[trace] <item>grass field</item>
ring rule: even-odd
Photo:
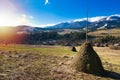
[[[107,34],[114,36],[120,36],[120,28],[115,28],[113,29],[98,30],[94,31],[88,33],[88,34],[93,36],[100,37],[105,35],[109,35]],[[81,30],[77,29],[64,29],[64,30],[65,31],[57,32],[62,35],[67,33],[74,32],[81,32]]]
[[[96,31],[88,33],[90,34],[89,35],[96,36],[100,37],[99,36],[109,35],[107,34],[114,36],[120,36],[120,28],[115,28],[113,29],[101,30]]]
[[[114,77],[102,77],[84,73],[80,72],[78,73],[71,69],[70,67],[70,63],[72,59],[72,57],[78,52],[72,52],[70,47],[60,46],[48,46],[30,45],[2,45],[1,43],[0,48],[0,80],[110,80],[117,79]],[[106,47],[94,47],[94,48],[102,60],[103,65],[106,70],[113,72],[118,76],[120,76],[120,50],[112,50]],[[80,46],[79,47],[78,45],[77,50],[79,50]]]

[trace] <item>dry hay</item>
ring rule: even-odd
[[[102,65],[101,61],[99,57],[92,47],[90,43],[84,43],[81,47],[80,52],[79,50],[78,55],[77,53],[73,59],[72,63],[72,67],[75,68],[76,71],[79,72],[81,71],[82,72],[94,74],[98,75],[106,73],[105,72],[105,71]]]
[[[116,50],[120,50],[120,46],[116,46],[112,45],[108,47],[111,49]]]
[[[74,45],[71,50],[71,51],[76,52],[78,51],[76,49]]]

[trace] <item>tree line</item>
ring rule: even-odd
[[[9,38],[4,39],[0,38],[0,43],[9,43],[24,44],[60,44],[64,45],[68,43],[69,44],[78,44],[84,42],[85,42],[86,34],[85,32],[75,32],[67,33],[62,35],[57,33],[57,31],[51,31],[47,32],[43,32],[35,33],[36,32],[32,33],[32,32],[30,33],[14,34]],[[110,36],[112,35],[107,35],[97,39],[93,36],[88,35],[90,36],[88,36],[89,41],[92,41],[94,43],[115,43],[120,41],[120,37]]]
[[[55,31],[48,31],[50,32],[45,32],[33,33],[25,34],[27,33],[17,34],[12,35],[12,37],[8,39],[0,39],[0,42],[3,43],[10,43],[25,44],[42,44],[43,42],[47,42],[55,40],[54,41],[54,42],[63,44],[69,42],[73,42],[71,43],[76,42],[77,42],[85,39],[86,35],[84,32],[73,32],[61,35],[62,34],[59,34]]]

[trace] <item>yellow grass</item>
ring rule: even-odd
[[[111,80],[113,79],[101,77],[88,74],[80,73],[69,73],[70,69],[63,65],[62,66],[60,65],[64,63],[68,64],[68,61],[71,61],[71,56],[74,56],[77,52],[72,52],[70,47],[60,46],[49,46],[31,45],[0,45],[0,80],[38,80]],[[120,50],[112,50],[106,47],[94,47],[95,50],[98,54],[102,60],[103,66],[104,66],[106,70],[112,71],[118,73],[120,73]],[[77,51],[79,50],[80,46],[78,46],[77,49]],[[54,71],[54,69],[55,68],[59,71]],[[64,72],[67,70],[69,72]],[[67,56],[68,58],[64,57]],[[50,72],[53,71],[52,73]],[[110,65],[111,64],[113,65]]]
[[[100,30],[88,33],[90,34],[88,35],[97,36],[103,36],[107,34],[115,36],[120,36],[120,29],[118,28],[116,29],[112,29],[104,30]]]
[[[101,56],[103,60],[114,64],[119,64],[120,66],[120,50],[113,50],[107,47],[101,47],[97,48],[99,47],[94,47],[95,51]]]

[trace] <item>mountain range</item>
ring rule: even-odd
[[[86,18],[81,18],[83,19],[77,19],[70,21],[62,22],[53,26],[47,26],[43,28],[38,27],[34,27],[25,25],[21,25],[14,27],[11,28],[10,26],[9,29],[11,29],[16,32],[18,33],[22,33],[35,32],[40,32],[46,30],[56,30],[60,31],[58,30],[69,29],[83,29],[83,31],[86,27]],[[114,14],[116,15],[104,16],[100,16],[88,18],[88,23],[87,21],[88,25],[88,29],[91,30],[91,29],[94,30],[102,29],[106,29],[117,28],[115,27],[120,28],[120,14]]]
[[[98,29],[107,29],[116,27],[120,27],[120,14],[114,14],[116,15],[104,16],[100,16],[96,17],[88,18],[88,26],[89,28]],[[53,26],[48,26],[43,29],[82,29],[86,27],[86,18],[81,18],[83,19],[78,19],[71,21],[64,22],[57,24]]]

